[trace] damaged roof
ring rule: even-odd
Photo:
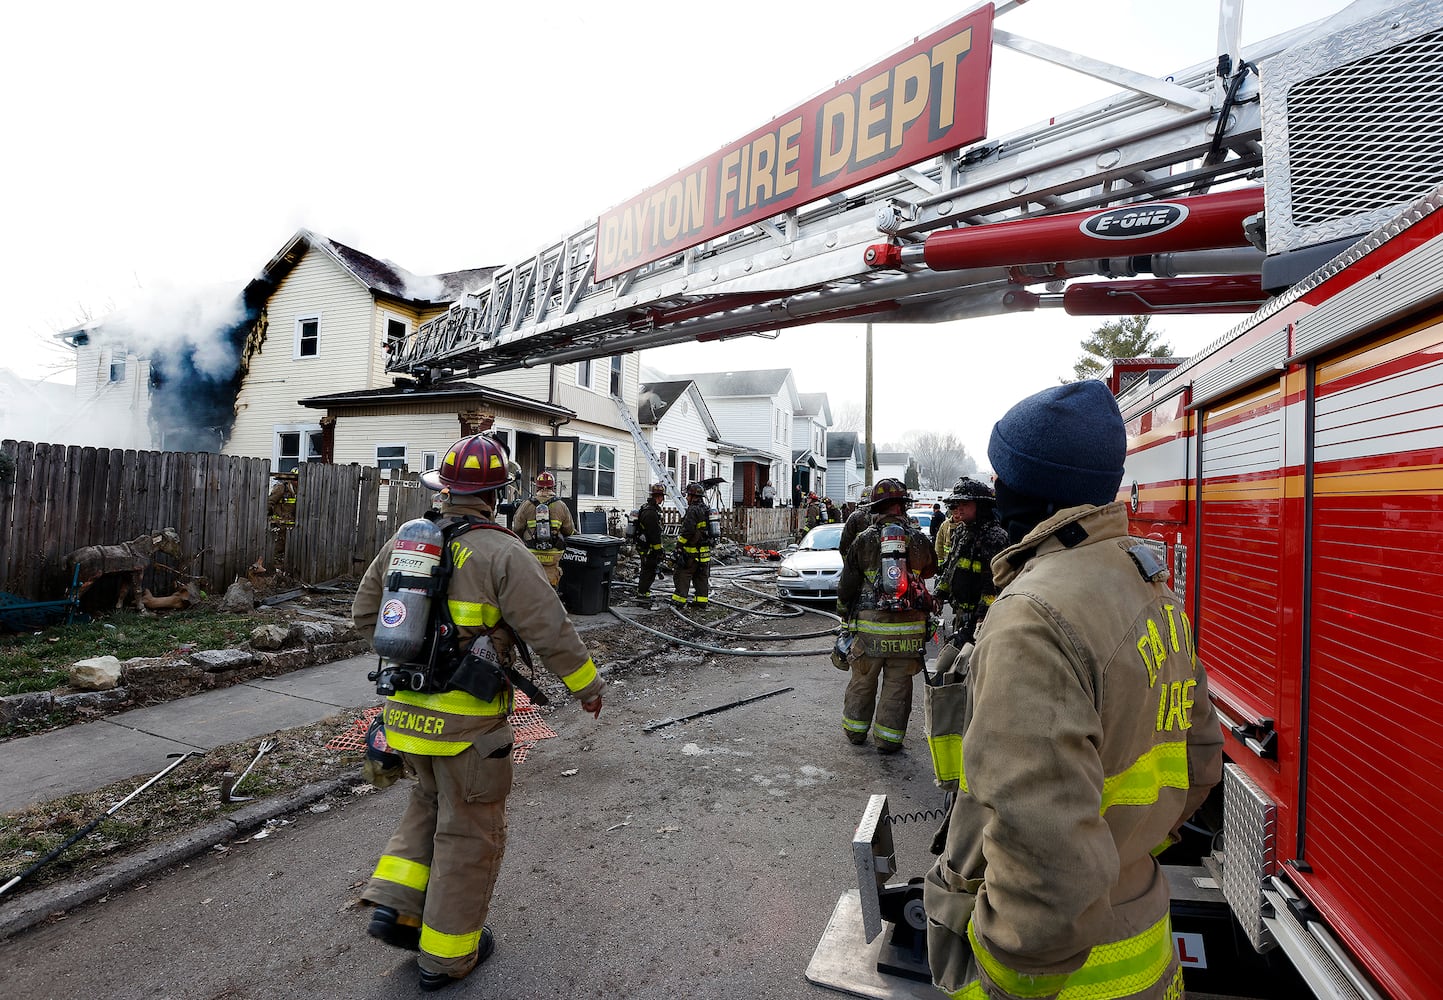
[[[497,267],[483,267],[432,275],[417,275],[390,261],[382,260],[307,229],[299,229],[247,288],[248,293],[257,285],[272,289],[312,248],[328,254],[359,282],[374,293],[419,306],[449,305],[465,292],[479,290],[488,280]]]

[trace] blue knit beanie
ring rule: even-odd
[[[1083,504],[1103,505],[1114,502],[1122,479],[1126,449],[1126,430],[1115,399],[1102,381],[1086,380],[1048,388],[1016,403],[994,426],[988,446],[988,458],[999,480],[1015,491],[1052,502],[1057,509]]]

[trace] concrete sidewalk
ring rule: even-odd
[[[153,774],[165,766],[167,755],[193,750],[207,750],[325,719],[340,712],[374,706],[382,701],[366,677],[377,659],[368,653],[268,679],[257,679],[146,708],[132,710],[94,721],[8,742],[0,759],[0,813],[7,813],[70,794],[89,791],[129,777]]]

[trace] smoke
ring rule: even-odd
[[[235,372],[239,361],[238,347],[232,334],[247,318],[242,298],[243,283],[228,283],[184,290],[167,282],[159,282],[140,298],[106,319],[92,332],[93,342],[103,346],[113,346],[152,360],[153,365],[160,359],[182,359],[199,374],[211,380],[228,380]]]
[[[444,284],[437,276],[420,276],[411,273],[390,261],[386,261],[403,280],[404,295],[411,299],[435,302],[448,299]]]

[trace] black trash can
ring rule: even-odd
[[[590,615],[604,613],[609,607],[610,587],[619,551],[625,540],[604,534],[588,534],[578,533],[566,538],[567,546],[561,557],[561,578],[559,590],[564,605],[570,613]]]
[[[607,517],[605,511],[587,511],[579,513],[579,534],[596,534],[605,535],[607,531]]]

